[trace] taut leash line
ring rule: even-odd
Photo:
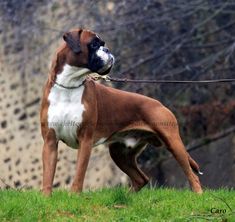
[[[228,83],[235,82],[235,79],[231,78],[232,79],[224,79],[206,80],[139,80],[123,78],[113,78],[108,76],[104,79],[107,81],[117,82],[126,83],[151,83],[158,84],[156,83],[171,84],[202,84],[219,83]]]

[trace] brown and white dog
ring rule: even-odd
[[[186,151],[180,136],[177,121],[172,112],[156,100],[139,94],[122,91],[99,84],[86,77],[90,74],[95,73],[102,75],[108,74],[113,65],[114,59],[108,48],[104,47],[105,43],[97,34],[87,30],[75,29],[63,35],[64,42],[57,52],[52,64],[48,79],[44,89],[44,93],[41,108],[41,130],[44,141],[43,154],[43,193],[49,195],[51,194],[57,159],[57,152],[58,142],[61,140],[69,146],[78,150],[78,157],[75,176],[71,190],[77,192],[82,192],[83,183],[92,148],[101,143],[106,143],[108,144],[111,157],[120,169],[129,176],[132,184],[131,190],[137,191],[147,184],[149,179],[138,167],[135,159],[147,144],[151,144],[157,147],[164,143],[179,163],[188,179],[191,186],[192,190],[198,193],[202,193],[200,182],[198,178],[193,171],[200,173],[198,165],[189,155]]]

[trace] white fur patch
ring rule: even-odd
[[[92,73],[89,69],[85,68],[80,68],[68,65],[69,64],[65,64],[63,68],[63,69],[62,73],[58,74],[56,80],[56,82],[65,86],[67,86],[72,87],[77,86],[84,80],[86,75],[92,74]]]
[[[131,147],[131,148],[135,147],[138,142],[135,138],[127,138],[123,140],[125,141],[124,142],[127,147]]]
[[[109,58],[109,54],[102,49],[105,47],[102,46],[97,50],[96,55],[101,58],[104,62],[106,64],[108,62]]]
[[[97,71],[99,72],[104,72],[110,68],[114,63],[114,56],[110,53],[105,51],[103,46],[102,46],[97,50],[96,55],[103,61],[104,65],[100,70]]]
[[[107,138],[102,138],[98,140],[94,145],[95,146],[97,146],[102,144],[106,142]]]
[[[65,89],[55,84],[51,89],[48,98],[49,102],[48,115],[48,122],[49,128],[53,128],[55,130],[57,139],[62,140],[69,146],[73,148],[78,148],[77,133],[78,126],[82,123],[82,115],[85,110],[84,106],[82,103],[82,97],[84,89],[84,86],[74,89]],[[71,87],[80,85],[84,79],[86,74],[91,73],[90,70],[82,68],[73,67],[66,64],[63,69],[62,73],[57,75],[56,82],[65,86]]]
[[[198,174],[203,175],[203,172],[199,171],[198,170]]]

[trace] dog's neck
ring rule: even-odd
[[[69,64],[65,64],[61,73],[57,74],[56,79],[56,83],[68,87],[75,87],[81,84],[86,79],[87,75],[95,74],[90,70],[86,68],[77,67],[68,65]]]

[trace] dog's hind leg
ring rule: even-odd
[[[142,171],[138,168],[136,159],[139,153],[145,145],[141,144],[138,145],[134,148],[127,148],[125,144],[118,142],[116,142],[109,145],[109,149],[110,155],[113,160],[120,169],[130,177],[132,185],[130,189],[132,191],[138,191],[148,183],[149,179]]]
[[[200,171],[200,168],[196,161],[189,155],[189,154],[188,152],[188,156],[189,162],[191,167],[194,171],[195,172],[200,175],[203,175],[203,172]]]
[[[179,130],[176,118],[175,117],[168,109],[164,107],[160,107],[156,113],[156,111],[152,112],[150,116],[152,117],[151,119],[147,119],[149,125],[151,125],[155,132],[166,145],[168,149],[173,155],[178,162],[187,177],[191,187],[194,192],[198,193],[202,193],[202,191],[199,179],[197,175],[195,175],[190,165],[190,161],[194,167],[199,169],[191,159],[189,159],[189,156],[186,150],[179,134]]]
[[[175,137],[169,138],[165,138],[164,140],[166,144],[168,149],[174,156],[183,170],[188,179],[188,180],[193,191],[197,193],[202,193],[202,191],[200,183],[198,176],[194,174],[190,165],[189,159],[188,158],[188,154],[179,136],[175,135]]]

